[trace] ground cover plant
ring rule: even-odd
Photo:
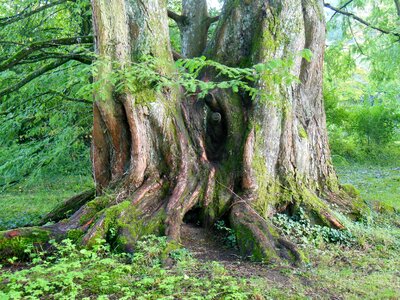
[[[133,255],[111,251],[110,246],[101,241],[93,249],[83,249],[72,240],[67,240],[53,245],[54,252],[43,251],[27,246],[24,260],[11,259],[2,263],[0,282],[1,297],[5,299],[45,299],[52,297],[59,299],[81,299],[86,297],[92,299],[111,299],[115,298],[142,299],[287,299],[329,298],[348,299],[354,298],[373,299],[395,299],[399,297],[400,283],[399,277],[400,261],[397,256],[400,249],[400,215],[393,210],[388,209],[390,203],[396,203],[397,194],[391,194],[391,187],[387,186],[387,195],[380,203],[387,209],[374,212],[366,219],[355,223],[349,219],[345,222],[348,231],[336,233],[331,229],[310,224],[300,216],[291,219],[286,215],[277,216],[276,221],[283,233],[291,237],[298,245],[309,253],[308,262],[301,267],[294,267],[289,264],[258,264],[232,255],[232,260],[222,259],[214,262],[204,254],[198,253],[199,247],[193,252],[169,244],[165,238],[152,236],[144,238],[138,245]],[[361,187],[370,181],[370,166],[362,169],[359,165],[356,170],[351,166],[339,168],[340,173],[351,173],[350,177],[342,177],[344,184],[350,179]],[[219,222],[216,229],[222,231],[224,237],[218,241],[221,249],[234,246],[231,229]],[[367,199],[376,200],[368,203],[379,208],[379,198],[374,198],[374,189],[370,188],[363,194]],[[36,209],[39,217],[51,208],[38,201]],[[381,179],[390,181],[393,175],[386,171]],[[7,216],[7,209],[0,209],[0,220]],[[42,202],[46,202],[46,192],[50,194],[49,190],[37,193],[42,196]],[[24,194],[16,194],[18,201],[26,201]],[[2,208],[8,208],[7,199],[2,204]],[[206,248],[205,252],[214,251]],[[381,194],[385,195],[385,191],[381,190]]]

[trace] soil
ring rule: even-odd
[[[284,275],[285,271],[293,268],[289,266],[279,266],[261,263],[253,262],[246,257],[242,257],[237,250],[224,245],[221,235],[213,231],[208,231],[201,227],[191,224],[184,224],[181,228],[181,244],[190,251],[195,258],[201,261],[216,261],[223,265],[228,271],[230,275],[240,277],[263,277],[275,283],[281,283],[283,284],[288,281],[288,277]]]
[[[329,293],[331,292],[322,286],[315,285],[311,279],[301,275],[301,268],[292,266],[285,264],[269,264],[254,262],[245,257],[242,257],[238,251],[225,245],[223,241],[223,236],[217,232],[212,230],[207,230],[193,224],[183,224],[181,227],[181,242],[184,247],[189,250],[196,259],[204,262],[215,261],[223,265],[227,271],[229,275],[242,278],[258,278],[261,280],[266,280],[269,285],[273,286],[279,290],[293,290],[293,285],[301,285],[306,288],[304,291],[306,297],[312,299],[321,299],[321,294],[323,299],[342,300],[343,298],[337,295]]]

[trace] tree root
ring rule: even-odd
[[[49,241],[52,239],[59,239],[59,233],[51,227],[26,227],[24,228],[15,229],[7,231],[0,232],[0,262],[5,262],[9,258],[16,257],[22,259],[26,258],[27,254],[25,252],[26,248],[32,246],[32,245],[36,248],[42,249],[50,247]]]
[[[70,216],[78,210],[85,204],[91,200],[95,199],[95,189],[90,189],[71,198],[66,200],[61,203],[49,213],[42,218],[38,225],[43,225],[49,222],[57,222],[66,218]]]
[[[284,239],[278,234],[276,229],[272,224],[262,217],[244,200],[238,200],[233,205],[230,215],[230,223],[235,232],[237,239],[240,251],[243,255],[257,261],[272,262],[276,262],[285,259],[295,264],[300,264],[304,259],[303,255],[294,244]]]

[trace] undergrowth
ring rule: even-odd
[[[229,248],[238,249],[237,239],[236,236],[235,231],[231,228],[227,226],[223,220],[218,220],[214,225],[214,227],[219,235],[219,237],[224,245]]]
[[[258,277],[238,266],[237,272],[223,266],[221,262],[209,262],[199,261],[187,250],[170,246],[164,237],[147,237],[137,244],[134,254],[115,253],[101,240],[91,249],[83,249],[66,240],[58,244],[54,242],[52,251],[48,252],[28,248],[29,263],[11,259],[8,265],[0,268],[0,299],[260,299],[400,299],[400,215],[397,208],[398,175],[395,171],[396,167],[385,168],[354,166],[341,166],[339,172],[343,183],[351,183],[361,190],[361,195],[370,205],[372,212],[357,223],[341,215],[337,216],[345,226],[347,230],[335,230],[310,223],[301,212],[297,216],[276,215],[275,224],[288,239],[296,242],[309,258],[309,263],[296,269],[285,263],[273,265],[258,265],[259,270],[264,269],[265,275]],[[12,190],[8,190],[1,202],[0,218],[4,227],[11,226],[3,220],[12,221],[30,213],[34,220],[62,198],[64,193],[72,194],[92,185],[89,178],[70,177],[34,183],[15,186]],[[216,226],[226,246],[235,245],[234,233],[227,224],[220,222]],[[35,201],[30,201],[27,196],[34,197]]]
[[[343,245],[350,246],[355,243],[355,238],[350,230],[340,230],[324,226],[317,225],[310,222],[302,208],[300,208],[298,213],[292,217],[285,214],[276,214],[273,219],[273,222],[278,229],[285,235],[298,244],[308,244],[313,243],[316,247],[322,243],[337,243]]]
[[[101,240],[90,250],[86,249],[80,249],[69,240],[65,240],[58,244],[53,242],[54,251],[50,253],[33,251],[32,247],[26,250],[32,260],[24,269],[15,271],[11,268],[3,268],[0,277],[0,299],[66,299],[93,299],[94,294],[96,299],[239,299],[247,299],[259,293],[256,287],[245,280],[229,276],[224,268],[218,262],[212,262],[201,264],[192,257],[186,249],[169,250],[169,245],[165,237],[147,236],[137,244],[134,254],[114,253],[110,251],[110,247]],[[18,269],[18,263],[15,259],[10,261]]]

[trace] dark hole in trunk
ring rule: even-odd
[[[289,217],[293,217],[296,213],[297,211],[296,207],[293,202],[288,202],[285,206],[279,209],[278,208],[278,213],[285,214],[289,216]]]
[[[207,157],[210,161],[217,162],[222,160],[225,149],[226,142],[227,138],[227,126],[225,118],[222,112],[217,112],[209,111],[207,115],[206,142],[206,151]]]
[[[200,227],[203,225],[202,218],[202,208],[197,206],[188,211],[185,215],[183,219],[183,222],[186,224],[190,224],[195,226]]]

